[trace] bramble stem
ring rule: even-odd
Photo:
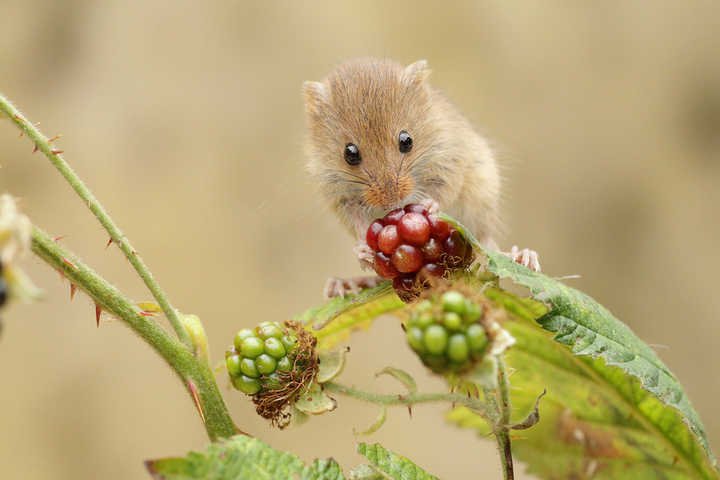
[[[503,356],[498,354],[497,359],[498,363],[499,383],[498,388],[500,396],[499,409],[500,416],[499,423],[494,429],[503,471],[503,476],[504,480],[514,480],[514,471],[511,444],[510,432],[507,428],[510,424],[510,418],[512,410],[510,396],[510,386],[505,367]]]
[[[465,395],[453,393],[417,394],[393,395],[381,395],[362,391],[330,382],[322,384],[325,391],[340,394],[370,403],[383,406],[405,406],[409,407],[421,404],[446,402],[465,406],[472,412],[487,420],[488,416],[486,404],[477,398]]]
[[[135,332],[162,357],[178,376],[194,400],[192,385],[196,391],[206,430],[211,441],[229,437],[238,432],[230,416],[216,382],[210,365],[194,356],[192,350],[173,337],[168,331],[151,319],[141,315],[141,309],[110,284],[40,230],[32,226],[32,249],[35,254],[53,268],[60,271],[71,282],[86,293],[102,309],[115,317]]]
[[[192,346],[191,341],[183,326],[178,314],[161,288],[137,252],[115,224],[106,211],[62,157],[47,138],[12,105],[7,99],[0,95],[0,112],[4,113],[21,131],[31,139],[39,151],[44,154],[66,180],[96,217],[108,233],[114,244],[118,245],[140,276],[161,308],[166,317],[170,322],[178,337],[185,345]]]

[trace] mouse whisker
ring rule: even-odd
[[[374,183],[376,184],[378,183],[376,179],[371,173],[372,172],[368,171],[366,167],[362,164],[360,166],[367,175],[370,178],[371,182],[367,182],[366,185],[370,186],[370,183]]]
[[[367,186],[370,184],[362,176],[348,172],[340,170],[331,170],[322,173],[318,178],[319,180],[330,183],[332,182],[336,182],[355,183]],[[346,177],[355,177],[353,178],[348,178]]]

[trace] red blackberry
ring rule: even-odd
[[[371,249],[375,250],[374,265],[375,271],[380,277],[393,280],[393,286],[400,297],[407,301],[415,297],[425,283],[432,279],[444,276],[446,272],[468,267],[473,261],[473,249],[463,235],[444,220],[431,213],[422,204],[408,204],[402,209],[398,209],[388,213],[384,218],[373,221],[367,231],[366,240]]]

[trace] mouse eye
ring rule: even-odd
[[[361,156],[359,150],[356,145],[352,143],[347,143],[344,149],[344,157],[346,161],[349,165],[355,166],[361,163]]]
[[[400,132],[398,139],[398,146],[401,153],[407,153],[412,150],[413,144],[412,137],[404,130]]]

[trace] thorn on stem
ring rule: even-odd
[[[63,236],[55,237],[54,236],[53,241],[57,242],[58,241],[68,236],[66,235],[61,235]]]
[[[71,283],[70,286],[70,300],[72,301],[74,297],[77,287],[74,283]]]
[[[64,152],[65,151],[59,150],[51,150],[51,153],[54,155],[58,155]]]
[[[112,244],[113,240],[114,239],[110,238],[105,248],[106,251],[108,247]]]
[[[96,320],[97,326],[99,329],[100,318],[102,310],[102,309],[99,303],[95,302],[95,306]]]
[[[38,146],[36,145],[33,150],[31,154],[31,156],[38,151]]]
[[[52,142],[63,136],[63,134],[60,134],[53,138],[48,140],[48,142]]]
[[[74,269],[77,269],[77,267],[71,262],[66,258],[64,256],[62,259],[63,262]]]
[[[412,419],[412,406],[408,406],[408,411],[411,421]]]
[[[156,313],[144,311],[139,311],[140,315],[145,316],[152,317],[156,317],[159,315]]]
[[[188,379],[188,387],[193,397],[195,403],[201,416],[203,423],[205,423],[205,419],[203,410],[200,401],[198,393],[197,388],[192,380]]]

